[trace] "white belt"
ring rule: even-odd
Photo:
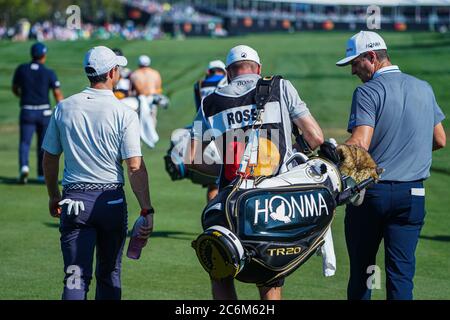
[[[49,104],[44,104],[42,105],[24,105],[21,107],[22,109],[31,110],[43,110],[51,108]]]

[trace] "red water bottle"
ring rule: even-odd
[[[131,234],[128,248],[127,253],[127,257],[131,259],[139,259],[142,249],[147,243],[147,239],[143,239],[139,238],[139,229],[142,227],[147,227],[148,225],[146,217],[149,213],[149,210],[145,209],[142,209],[139,217],[136,221],[133,227]]]

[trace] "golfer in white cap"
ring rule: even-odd
[[[395,65],[391,63],[384,40],[376,32],[362,31],[347,40],[346,57],[336,63],[339,66],[351,64],[352,74],[358,76],[363,83],[354,90],[347,131],[352,134],[345,144],[356,145],[368,150],[378,166],[385,170],[377,184],[367,189],[363,203],[359,206],[347,205],[345,221],[345,234],[350,263],[350,276],[348,284],[347,293],[349,299],[371,299],[371,288],[367,284],[370,276],[367,272],[368,268],[376,264],[376,257],[381,240],[384,239],[386,286],[387,299],[395,299],[408,300],[413,298],[413,279],[415,271],[415,252],[425,215],[425,191],[423,181],[430,176],[430,168],[432,161],[432,151],[444,147],[446,143],[446,135],[441,122],[446,117],[437,103],[431,86],[427,83],[403,72]]]
[[[231,49],[226,59],[227,76],[230,82],[227,86],[218,89],[203,100],[193,127],[192,155],[193,157],[200,141],[203,141],[203,133],[207,130],[214,135],[216,146],[224,160],[219,181],[219,188],[222,189],[228,185],[236,178],[238,170],[246,144],[245,137],[256,121],[256,104],[255,99],[256,85],[261,76],[261,63],[258,53],[250,47],[245,45],[240,45]],[[292,123],[300,129],[309,145],[314,149],[323,143],[323,135],[321,129],[302,100],[290,81],[273,77],[271,97],[265,106],[260,133],[260,148],[258,154],[257,165],[254,170],[255,176],[269,176],[278,174],[282,169],[287,158],[292,152]],[[237,299],[232,277],[221,280],[212,280],[213,298],[218,299]],[[261,299],[281,299],[281,287],[284,282],[284,278],[258,287]],[[200,132],[196,123],[202,123]]]
[[[137,114],[121,103],[114,95],[112,89],[119,79],[119,66],[127,66],[127,58],[118,56],[109,48],[100,46],[89,50],[85,57],[84,64],[85,71],[90,83],[90,87],[64,100],[58,104],[51,118],[43,144],[44,153],[43,168],[49,196],[49,208],[51,216],[60,217],[61,246],[65,269],[64,288],[62,298],[72,300],[86,299],[92,275],[94,252],[96,250],[96,299],[121,299],[121,256],[127,233],[127,210],[124,189],[124,178],[122,160],[126,162],[131,187],[141,207],[141,215],[146,216],[148,227],[141,229],[142,238],[148,238],[153,228],[153,211],[150,200],[147,173],[140,149],[139,122]],[[59,159],[64,152],[65,164],[62,184],[63,188],[62,197],[58,185]]]

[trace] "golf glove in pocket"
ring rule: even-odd
[[[73,213],[77,217],[80,212],[85,210],[84,203],[81,201],[77,201],[69,199],[65,199],[57,203],[61,206],[67,204],[67,214],[68,216],[72,214]]]

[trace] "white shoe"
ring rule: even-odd
[[[29,167],[27,166],[22,166],[21,171],[20,169],[20,173],[19,182],[22,184],[27,184],[28,180],[29,171]]]

